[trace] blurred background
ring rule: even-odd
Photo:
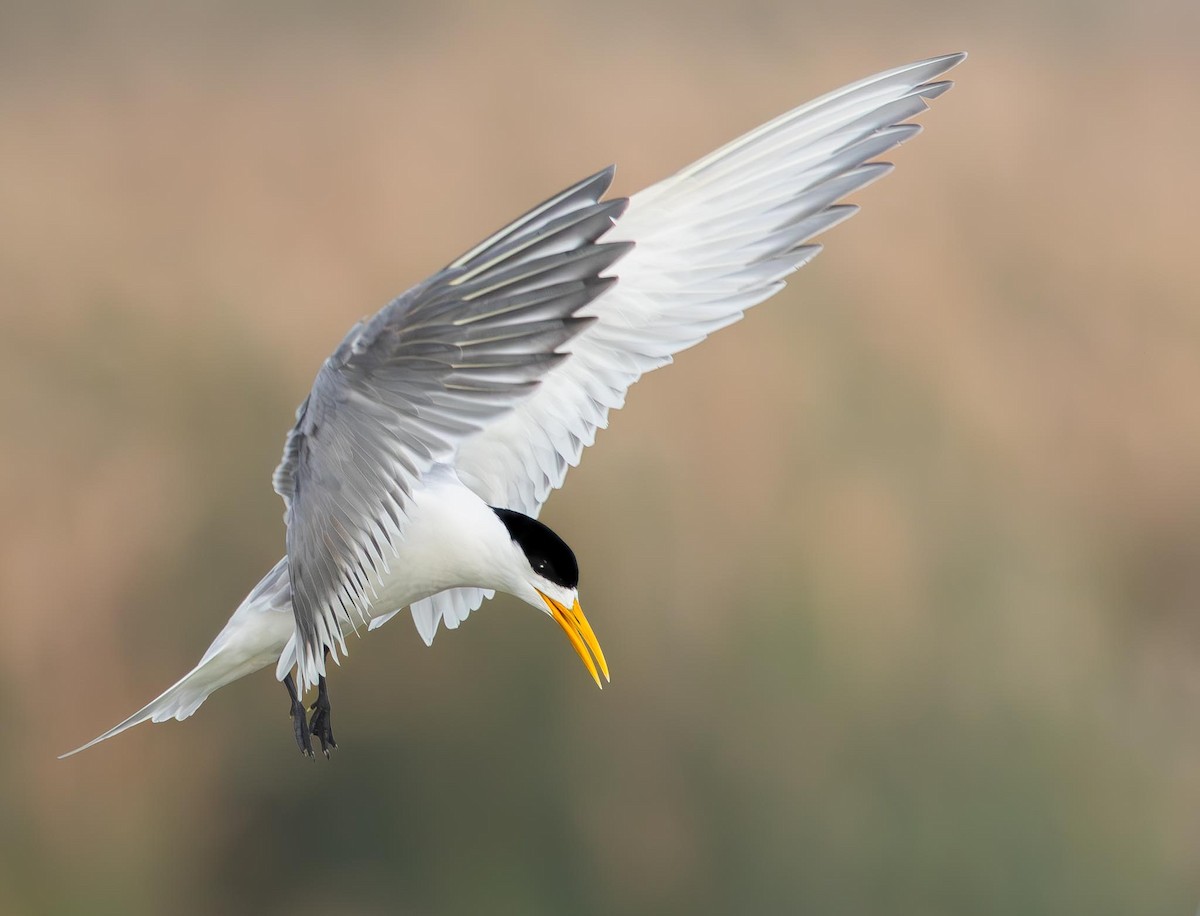
[[[119,914],[1065,914],[1194,913],[1200,888],[1200,335],[1194,225],[1200,198],[1200,9],[1192,0],[1082,3],[809,2],[671,3],[77,3],[0,5],[0,737],[0,912]],[[828,249],[776,299],[640,385],[544,515],[582,557],[584,601],[614,670],[611,688],[597,692],[555,626],[511,600],[496,600],[427,650],[404,617],[359,643],[331,687],[339,749],[333,761],[301,762],[291,740],[285,695],[268,670],[216,693],[190,722],[142,727],[65,763],[53,758],[126,716],[190,668],[240,599],[283,551],[282,505],[269,484],[294,409],[345,328],[539,200],[611,161],[620,164],[615,191],[629,194],[796,103],[880,69],[962,47],[973,53],[886,180],[856,195],[864,212],[824,237]]]

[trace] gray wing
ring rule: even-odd
[[[571,342],[572,357],[549,373],[535,393],[464,445],[455,458],[459,479],[489,504],[536,517],[548,495],[559,486],[641,375],[670,363],[675,355],[741,318],[744,311],[780,291],[787,276],[819,252],[812,238],[855,213],[858,207],[838,201],[891,170],[889,165],[871,161],[917,133],[919,127],[908,122],[951,86],[935,80],[965,57],[958,53],[895,68],[837,90],[761,126],[664,181],[632,196],[627,212],[608,238],[637,239],[637,248],[620,264],[620,284],[585,310],[597,320]],[[440,621],[453,628],[484,601],[484,591],[459,587],[413,603],[412,616],[423,639],[431,644]]]
[[[387,567],[388,553],[403,532],[414,489],[433,464],[451,462],[461,440],[503,415],[533,390],[544,375],[565,357],[557,350],[590,321],[574,315],[616,281],[600,275],[632,246],[628,243],[597,243],[627,206],[625,199],[597,202],[612,181],[610,168],[572,187],[533,210],[352,329],[318,373],[311,392],[300,408],[272,482],[286,503],[287,545],[296,629],[298,670],[306,686],[324,672],[324,650],[345,652],[342,628],[367,622],[370,598]]]

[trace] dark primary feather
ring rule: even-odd
[[[626,200],[597,202],[612,180],[611,168],[575,185],[524,216],[355,327],[323,365],[289,435],[273,483],[286,502],[287,544],[301,675],[307,684],[323,669],[323,648],[345,651],[341,625],[363,623],[374,587],[387,567],[389,547],[403,531],[413,489],[433,464],[451,461],[461,439],[512,408],[563,356],[557,350],[589,322],[574,315],[616,281],[602,276],[632,245],[597,242],[624,210]]]

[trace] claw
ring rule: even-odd
[[[330,755],[330,750],[338,748],[332,732],[330,718],[330,706],[325,676],[320,676],[318,682],[318,696],[310,708],[314,712],[307,729],[320,740],[323,754],[328,759]]]
[[[290,713],[293,719],[294,736],[302,756],[312,759],[314,755],[310,736],[311,732],[306,719],[306,711],[297,693],[295,683],[290,672],[285,678],[283,682],[288,692],[291,704]]]

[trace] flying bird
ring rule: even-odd
[[[785,278],[820,252],[812,238],[854,214],[858,207],[839,202],[892,169],[877,158],[920,131],[911,120],[952,85],[937,79],[966,57],[956,53],[889,70],[842,88],[778,117],[629,199],[602,199],[614,176],[611,166],[547,200],[353,327],[320,369],[288,435],[272,484],[285,503],[286,554],[249,593],[192,671],[148,705],[71,755],[142,722],[189,718],[214,690],[273,663],[289,695],[294,737],[302,753],[312,758],[314,735],[327,756],[336,745],[331,727],[326,662],[347,654],[346,634],[376,628],[408,606],[420,636],[430,645],[440,624],[454,629],[496,591],[513,595],[556,620],[598,686],[609,679],[608,663],[578,600],[579,568],[571,548],[536,517],[633,383],[783,288]],[[317,698],[307,711],[301,698],[315,686]]]

